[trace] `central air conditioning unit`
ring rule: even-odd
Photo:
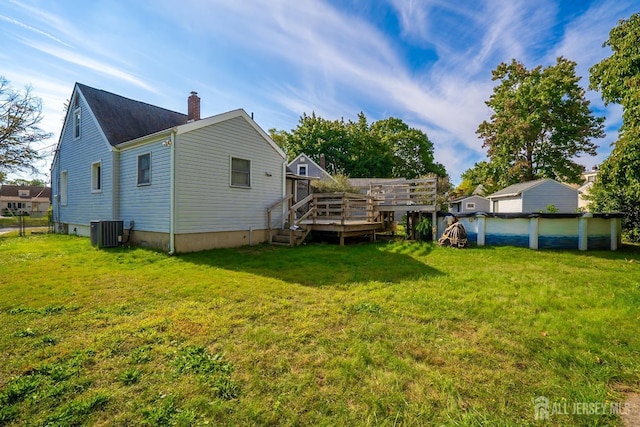
[[[90,234],[92,246],[96,246],[99,248],[119,247],[122,243],[123,237],[123,220],[101,220],[99,221],[90,221]]]

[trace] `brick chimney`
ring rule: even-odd
[[[200,97],[197,96],[197,92],[192,91],[188,99],[188,108],[187,121],[195,121],[200,120]]]
[[[325,156],[324,154],[320,154],[319,163],[320,161],[319,165],[324,171],[326,168],[326,163]]]

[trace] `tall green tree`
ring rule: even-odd
[[[303,152],[318,162],[320,154],[324,154],[326,158],[331,159],[327,164],[327,171],[332,174],[342,173],[346,165],[350,165],[349,158],[349,145],[345,121],[343,119],[331,121],[318,116],[314,112],[310,115],[303,113],[298,122],[297,127],[289,132],[283,130],[269,129],[272,138],[287,154],[291,160]]]
[[[420,129],[411,128],[400,119],[391,117],[370,124],[362,111],[355,121],[341,119],[330,121],[317,116],[304,114],[300,117],[297,127],[288,132],[282,130],[270,129],[271,138],[292,158],[303,152],[317,161],[321,154],[325,154],[327,171],[332,174],[343,173],[351,177],[404,178],[413,178],[431,173],[446,177],[446,171],[444,166],[434,161],[433,144]]]
[[[491,163],[483,160],[474,164],[475,165],[461,174],[462,182],[456,189],[456,193],[461,196],[464,195],[471,195],[479,185],[482,185],[484,189],[484,194],[490,194],[501,189],[505,185],[499,185],[498,180],[501,172]]]
[[[381,145],[388,148],[392,154],[391,163],[391,177],[414,178],[432,173],[442,177],[447,175],[444,166],[439,163],[435,162],[432,143],[424,132],[415,128],[411,128],[400,119],[391,117],[371,124],[370,132],[376,140],[380,141]]]
[[[344,165],[344,170],[347,175],[351,177],[393,177],[394,154],[388,141],[384,139],[382,135],[374,133],[365,115],[362,112],[358,114],[358,121],[350,121],[346,123],[347,142],[348,152],[348,163]]]
[[[41,100],[33,95],[29,86],[22,92],[14,90],[4,77],[0,77],[0,176],[5,177],[7,173],[22,170],[28,170],[35,171],[33,163],[41,157],[37,151],[33,148],[33,144],[51,137],[51,133],[44,132],[39,126],[43,117]]]
[[[634,241],[640,241],[640,14],[636,13],[628,19],[622,20],[610,31],[608,40],[604,42],[603,47],[610,47],[612,55],[590,68],[590,87],[600,91],[605,104],[616,103],[623,107],[623,121],[618,138],[609,157],[601,164],[599,174],[590,194],[592,211],[621,211],[625,213],[623,225],[626,236]]]
[[[476,133],[483,139],[490,162],[497,172],[496,181],[501,186],[543,178],[551,178],[567,182],[579,182],[583,167],[572,159],[582,154],[595,155],[597,146],[590,139],[604,137],[604,118],[594,117],[589,108],[589,102],[585,97],[585,91],[577,84],[580,79],[575,72],[576,63],[560,57],[554,65],[543,68],[539,66],[530,70],[514,59],[510,64],[502,63],[494,70],[492,79],[500,81],[490,98],[486,103],[493,111],[491,119],[480,124]]]

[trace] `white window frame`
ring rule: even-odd
[[[469,202],[465,203],[465,210],[468,209],[475,209],[475,202]]]
[[[252,166],[251,164],[251,160],[245,158],[230,156],[230,186],[235,188],[239,188],[250,189],[252,185],[252,175],[251,170]],[[234,172],[244,173],[248,174],[248,185],[238,183],[234,183],[234,179],[233,178]],[[248,173],[243,170],[233,170],[233,160],[239,160],[248,162]]]
[[[308,165],[306,164],[298,164],[297,167],[297,174],[301,176],[308,176]],[[304,174],[302,173],[301,172],[302,168],[304,168]]]
[[[103,185],[102,172],[102,161],[93,162],[91,166],[91,189],[92,193],[101,193]]]
[[[80,108],[76,108],[73,112],[73,131],[74,139],[78,139],[81,138],[82,134],[81,117],[81,110]]]
[[[61,170],[60,183],[60,187],[59,191],[60,197],[60,204],[63,206],[67,206],[68,202],[68,188],[67,190],[68,182],[68,172],[67,170],[63,170],[62,172]]]
[[[146,152],[148,153],[144,153],[137,156],[137,186],[147,186],[151,185],[151,165],[152,161],[151,152]],[[148,169],[148,180],[145,182],[141,182],[140,179],[140,171],[141,173],[140,164],[140,159],[145,156],[148,156],[149,160]]]

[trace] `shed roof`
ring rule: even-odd
[[[455,203],[463,201],[467,199],[476,198],[488,200],[486,197],[477,194],[473,194],[471,195],[464,195],[450,200],[449,203]]]
[[[187,124],[187,115],[131,99],[102,90],[93,88],[76,82],[77,87],[81,92],[97,120],[109,143],[113,146],[183,124]]]
[[[488,196],[488,198],[511,197],[518,196],[523,192],[527,190],[543,183],[544,182],[549,181],[558,182],[551,179],[540,179],[542,180],[537,180],[514,184],[496,192]]]

